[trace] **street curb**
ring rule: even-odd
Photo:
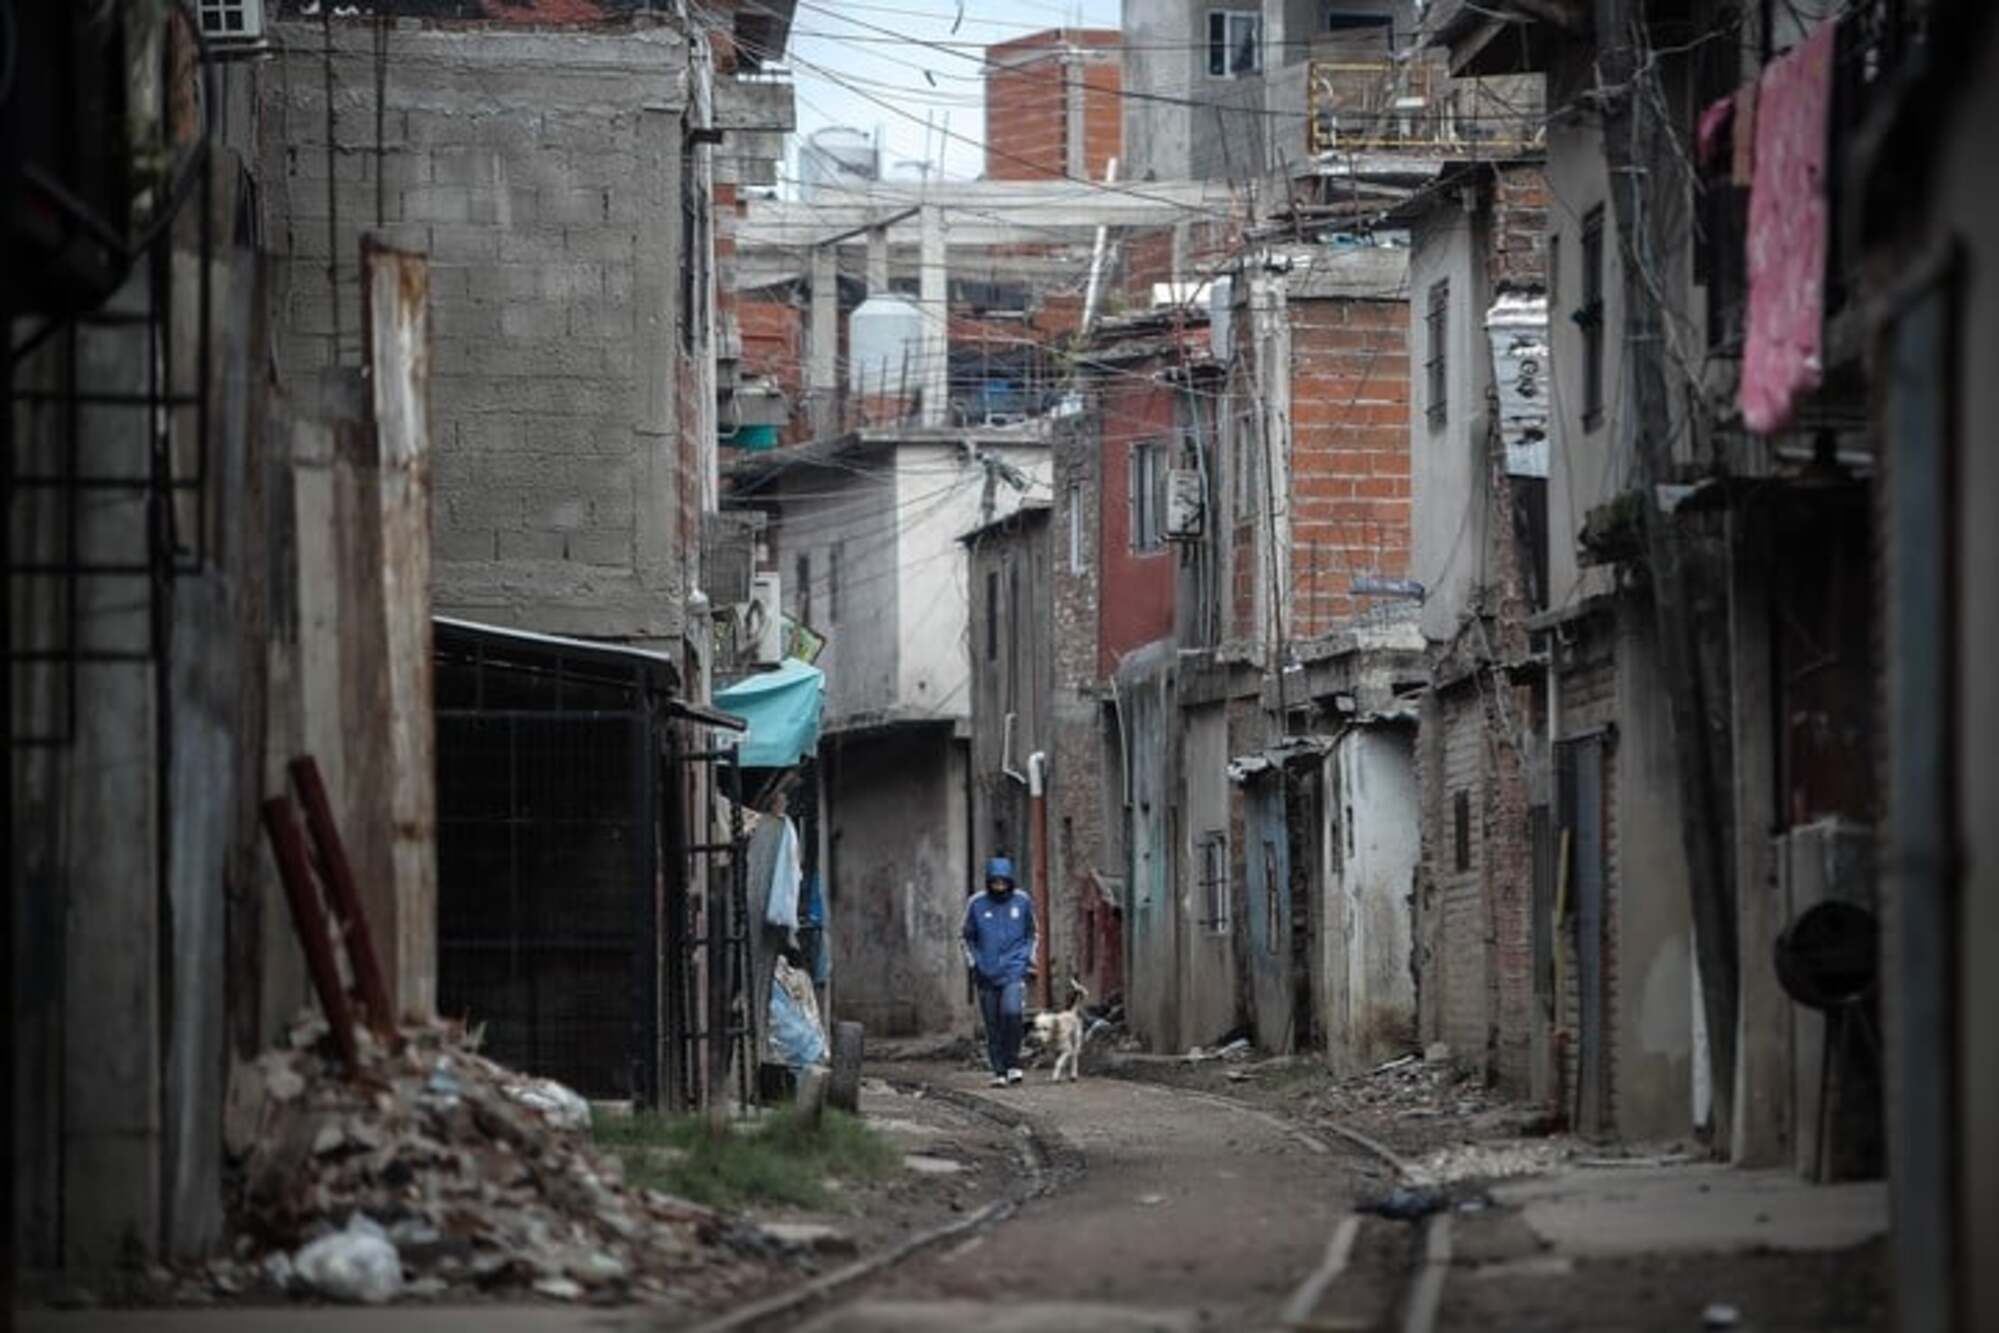
[[[908,1237],[890,1248],[709,1321],[693,1325],[687,1333],[739,1333],[797,1313],[934,1246],[1008,1219],[1027,1200],[1045,1195],[1082,1170],[1082,1156],[1035,1116],[995,1101],[922,1079],[883,1079],[900,1092],[919,1092],[1024,1134],[1030,1162],[1027,1186],[994,1200],[966,1216]]]

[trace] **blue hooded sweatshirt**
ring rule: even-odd
[[[984,889],[968,901],[962,933],[966,959],[981,985],[1000,986],[1023,979],[1034,961],[1036,948],[1036,925],[1029,895],[1016,888],[1003,899]]]

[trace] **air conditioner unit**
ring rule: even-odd
[[[756,574],[751,581],[750,599],[737,608],[738,651],[749,664],[760,666],[775,666],[784,658],[784,620],[781,604],[781,579],[777,574]]]
[[[225,51],[235,48],[262,47],[266,36],[265,27],[264,0],[197,0],[203,38],[210,48]]]
[[[1193,469],[1170,469],[1166,475],[1164,535],[1168,541],[1186,541],[1196,539],[1202,534],[1204,526],[1204,497],[1201,473]]]

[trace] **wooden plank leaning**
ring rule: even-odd
[[[262,805],[262,817],[316,992],[330,1028],[336,1050],[350,1079],[359,1071],[360,1061],[352,1014],[342,983],[325,915],[321,908],[306,848],[289,796],[269,797]]]
[[[395,1018],[373,940],[348,857],[315,759],[309,755],[294,759],[289,767],[316,855],[316,866],[358,989],[369,1027],[387,1044],[395,1046]]]

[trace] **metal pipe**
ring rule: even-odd
[[[1046,753],[1038,750],[1028,757],[1028,780],[1030,800],[1031,873],[1035,915],[1037,924],[1035,967],[1040,978],[1042,1007],[1053,1008],[1053,984],[1048,965],[1048,953],[1052,924],[1050,913],[1051,894],[1048,882],[1048,866],[1046,796]]]
[[[1101,275],[1108,241],[1108,225],[1098,225],[1095,234],[1084,309],[1082,317],[1082,329],[1086,334],[1093,324],[1099,295]],[[1116,182],[1119,166],[1119,158],[1113,157],[1107,162],[1105,184]]]

